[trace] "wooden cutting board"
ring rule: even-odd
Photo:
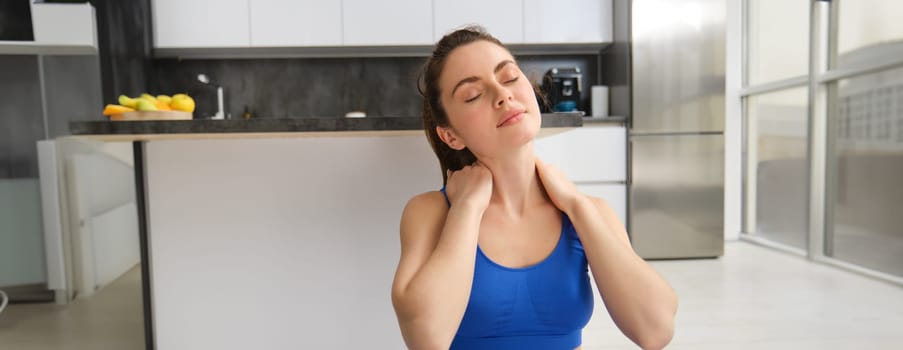
[[[154,120],[191,120],[193,117],[192,113],[180,111],[137,111],[133,112],[126,112],[128,113],[110,115],[110,121],[131,121]]]

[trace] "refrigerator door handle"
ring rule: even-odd
[[[627,146],[626,153],[627,151],[626,160],[627,158],[626,175],[626,186],[628,189],[632,186],[633,182],[632,159],[631,154],[632,156],[633,142],[634,142],[630,135],[628,135]]]

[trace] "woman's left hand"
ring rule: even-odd
[[[572,213],[580,199],[584,197],[578,190],[574,184],[568,179],[564,173],[552,165],[547,164],[536,156],[535,161],[537,172],[546,191],[555,206],[567,214]]]

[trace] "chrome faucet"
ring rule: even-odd
[[[220,120],[225,119],[229,119],[224,110],[224,91],[221,85],[211,81],[207,75],[203,74],[198,74],[197,78],[199,82],[206,84],[206,85],[215,86],[217,93],[217,107],[218,109],[216,113],[211,119],[216,119]]]

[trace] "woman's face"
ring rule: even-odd
[[[440,100],[448,117],[451,128],[440,128],[439,134],[450,133],[453,140],[445,139],[453,149],[460,149],[466,146],[477,156],[493,156],[524,145],[535,137],[541,125],[541,116],[533,87],[507,50],[493,43],[481,40],[455,48],[447,58],[439,80]]]

